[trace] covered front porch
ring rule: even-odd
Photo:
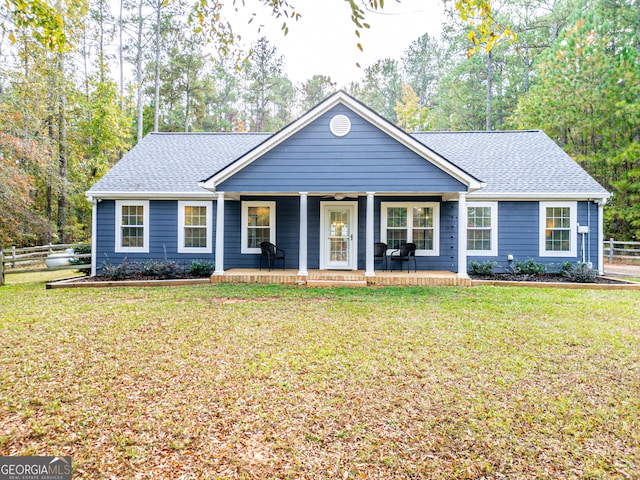
[[[412,195],[384,192],[313,193],[304,192],[276,195],[252,195],[216,192],[215,239],[215,276],[223,277],[239,271],[250,273],[262,263],[260,244],[266,240],[286,252],[285,266],[297,278],[278,283],[312,283],[315,279],[307,278],[312,271],[326,271],[325,276],[334,272],[354,272],[365,277],[395,276],[379,268],[380,254],[375,252],[376,244],[386,245],[387,268],[408,267],[391,261],[391,257],[403,243],[412,242],[416,247],[413,267],[424,273],[424,278],[444,272],[462,279],[467,278],[466,229],[466,215],[458,215],[459,210],[464,212],[467,192],[432,192]],[[367,284],[384,284],[385,280],[370,280]],[[414,280],[419,284],[425,280]]]
[[[211,275],[211,283],[246,283],[269,284],[300,285],[326,287],[337,286],[354,287],[377,286],[471,286],[471,281],[468,277],[462,278],[455,273],[448,271],[420,271],[415,272],[399,271],[376,271],[374,276],[367,275],[364,270],[345,271],[333,270],[309,270],[306,275],[300,275],[298,270],[292,269],[283,270],[277,269],[268,270],[250,269],[232,269],[225,271],[225,275]]]

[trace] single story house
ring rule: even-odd
[[[286,267],[305,277],[309,270],[364,270],[365,276],[375,276],[380,265],[374,261],[374,243],[385,242],[390,251],[407,242],[415,243],[418,270],[447,270],[465,278],[471,261],[494,261],[505,270],[513,260],[531,259],[558,267],[564,262],[589,262],[603,274],[603,206],[611,195],[541,131],[451,132],[407,133],[340,90],[277,133],[153,133],[146,136],[86,193],[93,206],[93,275],[105,261],[115,265],[126,259],[136,261],[171,259],[186,265],[195,259],[215,261],[215,275],[224,275],[228,269],[254,269],[260,265],[260,242],[269,241],[286,251]]]

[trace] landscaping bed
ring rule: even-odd
[[[469,275],[474,280],[502,281],[505,282],[525,282],[580,283],[611,284],[625,284],[630,282],[609,277],[596,276],[589,282],[579,282],[564,275],[557,273],[527,274],[505,273],[496,273],[489,275]]]

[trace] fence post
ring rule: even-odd
[[[15,260],[16,256],[16,247],[14,246],[12,246],[12,259]],[[12,262],[12,268],[15,268],[15,262]]]
[[[5,280],[4,273],[4,254],[3,250],[0,250],[0,286],[4,285]]]
[[[609,264],[611,264],[613,263],[614,251],[614,239],[612,238],[610,238],[609,243]]]

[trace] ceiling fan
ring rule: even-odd
[[[352,199],[357,198],[357,195],[350,195],[343,193],[339,192],[332,195],[328,195],[321,197],[325,199],[332,198],[339,201],[346,199]]]

